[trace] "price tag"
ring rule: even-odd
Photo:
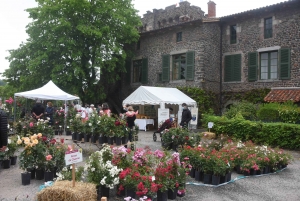
[[[213,126],[213,122],[208,122],[208,128],[212,128]]]

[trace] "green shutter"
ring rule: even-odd
[[[162,55],[162,81],[169,81],[170,71],[170,56],[168,55]]]
[[[257,52],[251,52],[249,53],[248,54],[248,79],[249,83],[251,81],[256,81],[257,79],[257,72],[258,64],[257,66],[258,62],[258,56]]]
[[[227,82],[232,81],[232,76],[231,78],[232,72],[232,62],[233,58],[232,60],[232,55],[228,55],[227,57],[226,55],[224,60],[225,60],[224,64],[225,62],[224,73],[224,81]]]
[[[143,84],[147,84],[148,82],[148,58],[143,58],[142,61],[142,76],[141,81]]]
[[[195,60],[194,56],[195,52],[193,51],[189,51],[191,52],[187,52],[186,55],[186,80],[194,80],[194,60]]]
[[[233,81],[241,81],[241,54],[236,54],[238,55],[232,55],[233,57],[233,71],[232,73]]]
[[[280,49],[280,79],[290,79],[290,49]]]
[[[126,72],[126,76],[125,80],[126,84],[130,84],[131,82],[131,60],[127,60],[125,64]]]

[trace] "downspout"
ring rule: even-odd
[[[219,91],[220,89],[219,94],[219,104],[220,108],[218,109],[220,109],[219,113],[220,111],[220,117],[222,114],[222,51],[223,53],[222,48],[222,40],[223,30],[222,21],[221,21],[222,19],[220,18],[220,51],[219,49],[220,53],[220,67],[219,71],[220,75],[220,82]]]

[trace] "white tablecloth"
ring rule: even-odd
[[[154,120],[152,119],[136,119],[135,122],[135,124],[139,126],[139,130],[145,130],[146,132],[146,127],[149,123],[150,124],[154,125]]]

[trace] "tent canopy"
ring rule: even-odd
[[[59,88],[50,80],[47,84],[40,88],[34,89],[34,90],[16,93],[15,92],[15,97],[23,97],[31,99],[50,100],[74,100],[79,99],[79,97],[71,95],[65,92]]]
[[[186,103],[187,105],[191,105],[196,106],[196,101],[192,99],[176,88],[153,87],[151,87],[145,86],[141,86],[137,89],[123,101],[123,104],[129,104],[154,105],[158,105],[162,103],[169,104],[176,104],[181,105],[182,103]]]

